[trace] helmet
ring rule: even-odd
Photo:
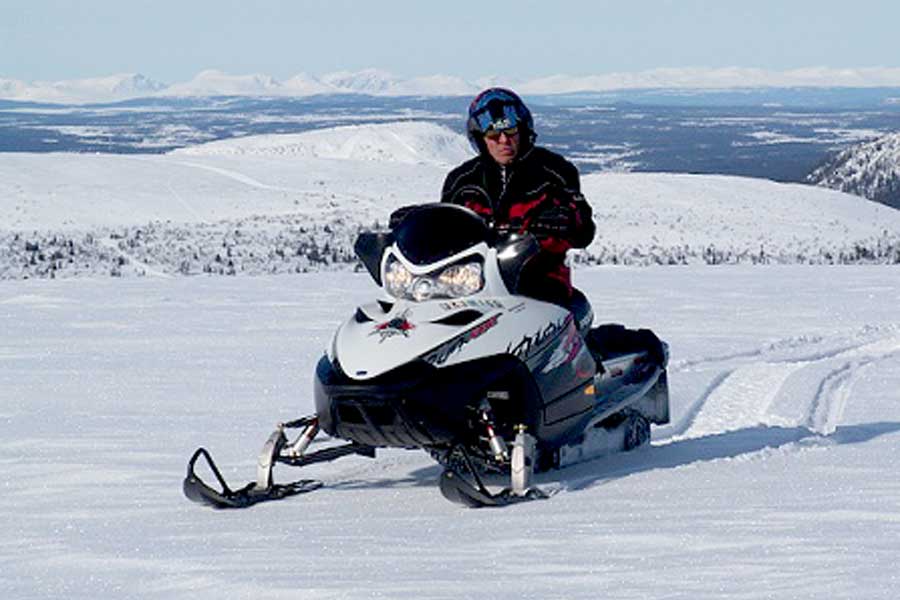
[[[483,139],[484,134],[491,129],[506,129],[514,127],[524,129],[522,137],[526,144],[532,144],[536,136],[534,132],[533,119],[531,113],[519,96],[510,90],[496,87],[484,90],[474,98],[469,107],[467,125],[467,136],[473,148],[480,153],[484,153],[486,149]]]

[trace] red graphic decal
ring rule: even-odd
[[[405,337],[409,337],[409,332],[413,330],[416,326],[408,320],[409,309],[401,315],[386,322],[375,325],[372,332],[368,335],[373,335],[377,334],[380,336],[379,343],[383,342],[385,339],[401,335]]]

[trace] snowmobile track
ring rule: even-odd
[[[796,343],[799,338],[783,343],[772,344],[762,349],[737,354],[718,360],[681,362],[681,371],[715,363],[742,362],[742,358],[759,357],[765,359],[735,366],[716,375],[699,399],[692,404],[681,422],[662,442],[700,437],[760,426],[783,427],[804,427],[819,435],[830,435],[837,429],[847,405],[852,399],[853,386],[862,370],[879,361],[894,359],[900,355],[900,337],[895,328],[883,329],[866,327],[855,334],[825,338],[811,338],[808,344]]]

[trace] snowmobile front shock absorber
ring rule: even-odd
[[[530,492],[534,463],[534,438],[527,433],[525,425],[520,424],[515,427],[516,435],[513,445],[510,469],[510,492],[516,496],[524,496]]]
[[[282,451],[284,455],[293,458],[297,458],[302,457],[315,437],[318,433],[320,429],[318,417],[311,417],[289,423],[285,425],[280,425],[281,428],[292,425],[297,426],[297,425],[305,427],[295,441],[285,445]]]
[[[257,478],[256,487],[260,490],[269,489],[273,484],[273,468],[276,461],[295,460],[302,459],[306,450],[320,429],[317,416],[311,416],[284,423],[278,423],[275,430],[264,444],[257,461]],[[303,428],[295,441],[291,442],[284,432],[286,428],[295,428]]]
[[[493,418],[492,408],[487,397],[482,403],[479,409],[479,414],[480,420],[485,429],[488,443],[495,460],[500,463],[506,463],[509,459],[508,449],[505,442],[502,437],[496,434]]]

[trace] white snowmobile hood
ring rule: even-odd
[[[524,358],[544,342],[558,335],[571,318],[569,312],[561,307],[534,299],[516,296],[494,297],[476,295],[467,298],[421,302],[397,301],[385,311],[386,303],[373,303],[359,307],[355,316],[342,325],[336,334],[331,351],[331,360],[337,358],[343,371],[355,380],[368,380],[416,359],[422,359],[440,368],[487,356],[508,353]]]

